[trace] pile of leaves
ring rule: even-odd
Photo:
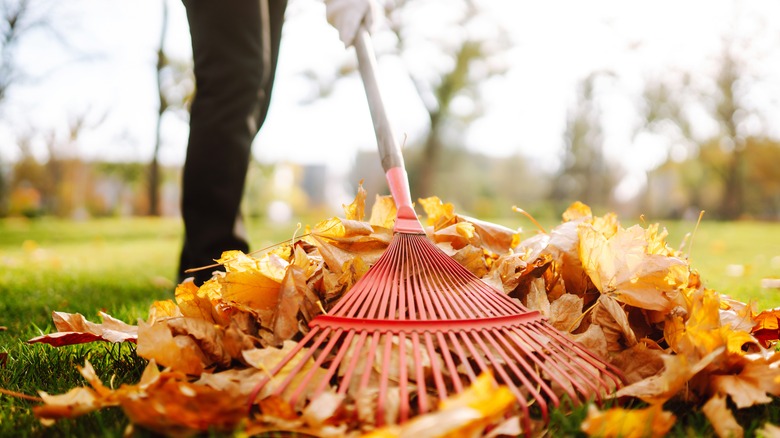
[[[249,398],[255,387],[308,330],[307,322],[332,308],[381,255],[391,240],[395,209],[391,197],[377,196],[368,220],[365,216],[366,193],[361,187],[354,202],[345,207],[345,217],[328,219],[307,230],[304,235],[257,256],[228,250],[218,262],[225,267],[199,288],[189,281],[177,286],[174,300],[154,302],[147,318],[134,327],[102,313],[103,323],[92,323],[79,314],[53,313],[57,332],[30,340],[57,345],[97,341],[136,342],[138,355],[150,360],[138,384],[109,388],[98,378],[88,362],[80,370],[88,384],[59,395],[40,394],[44,403],[33,410],[43,422],[82,415],[106,407],[120,405],[132,423],[167,435],[241,429],[250,434],[266,431],[292,431],[321,436],[370,435],[375,436],[518,434],[520,422],[513,415],[514,396],[504,387],[498,386],[485,374],[463,393],[441,402],[437,411],[416,417],[402,425],[376,429],[371,414],[361,414],[365,409],[346,409],[328,394],[303,406],[288,404],[284,395]],[[707,289],[682,252],[666,245],[666,232],[657,225],[622,227],[614,213],[595,217],[587,206],[576,202],[563,215],[563,222],[552,230],[521,239],[519,231],[456,214],[452,205],[433,197],[419,200],[427,215],[427,234],[441,249],[488,284],[542,313],[555,327],[622,371],[627,383],[616,394],[619,401],[640,399],[646,403],[643,408],[601,410],[592,406],[582,427],[587,434],[603,436],[663,436],[675,423],[675,415],[662,409],[666,401],[679,400],[700,407],[720,436],[742,436],[732,410],[772,402],[772,396],[780,396],[780,354],[776,350],[780,309],[761,311]],[[273,379],[285,379],[293,367],[288,367]],[[777,432],[777,427],[767,424],[764,430]]]

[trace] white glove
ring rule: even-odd
[[[327,21],[339,32],[340,38],[346,47],[352,46],[362,23],[370,33],[374,30],[380,18],[380,8],[375,0],[325,0]]]

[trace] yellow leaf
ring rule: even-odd
[[[362,185],[363,181],[361,180],[358,187],[358,191],[355,198],[351,204],[347,205],[343,205],[344,210],[346,219],[351,220],[359,221],[363,221],[365,214],[365,203],[367,195],[365,190]]]
[[[210,299],[203,294],[199,294],[199,288],[192,282],[185,282],[177,286],[175,290],[175,298],[182,316],[202,319],[211,322],[216,322],[213,313],[213,307]]]
[[[611,237],[606,237],[591,224],[581,223],[578,228],[580,239],[579,253],[582,265],[593,282],[602,294],[610,295],[619,301],[639,308],[662,311],[669,311],[675,304],[677,289],[687,284],[688,276],[688,265],[684,260],[659,254],[648,253],[644,229],[638,226],[619,231]]]
[[[562,216],[564,222],[577,221],[575,220],[585,219],[589,218],[593,216],[591,208],[585,204],[579,201],[576,201],[568,207]]]
[[[273,309],[278,303],[281,284],[276,280],[263,275],[260,271],[227,272],[224,277],[218,280],[222,287],[222,295],[225,300],[235,302],[247,306],[252,309],[261,310],[266,310]]]
[[[373,205],[369,222],[370,225],[391,229],[394,227],[397,211],[396,206],[392,197],[393,196],[384,196],[376,195],[375,201]]]
[[[435,231],[453,224],[456,222],[453,204],[448,203],[444,203],[437,197],[434,196],[423,199],[418,199],[428,217],[427,223],[434,226],[434,231]]]
[[[663,437],[674,425],[676,418],[672,413],[663,410],[662,405],[653,405],[643,409],[634,409],[612,408],[605,411],[598,410],[595,406],[591,405],[586,419],[582,424],[581,429],[590,436],[596,436],[606,438],[648,438]]]
[[[482,373],[473,384],[461,393],[440,402],[438,411],[418,416],[402,425],[396,425],[379,429],[363,437],[381,438],[386,437],[464,437],[481,436],[486,427],[502,419],[504,414],[516,403],[515,397],[506,386],[497,386],[490,373]]]

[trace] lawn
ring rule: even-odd
[[[50,312],[54,310],[82,313],[92,320],[98,320],[97,312],[101,310],[130,323],[147,316],[148,307],[153,301],[172,298],[178,248],[181,241],[181,225],[176,219],[110,219],[81,222],[70,222],[48,219],[32,220],[9,219],[0,221],[0,324],[5,329],[0,332],[0,388],[35,395],[37,390],[60,393],[84,383],[75,367],[88,358],[100,376],[115,387],[125,382],[136,382],[144,363],[129,345],[94,344],[56,349],[43,345],[27,345],[22,341],[51,330]],[[778,289],[762,289],[760,283],[763,278],[780,278],[780,224],[747,222],[729,223],[704,222],[684,246],[694,268],[699,269],[705,285],[743,301],[755,301],[759,309],[780,306]],[[51,428],[42,427],[30,413],[31,402],[0,395],[0,436],[121,436],[127,423],[121,411],[109,410],[86,416],[76,421],[64,421]],[[257,248],[294,236],[295,224],[272,225],[253,222],[249,232]],[[713,434],[703,418],[692,416],[676,426],[675,436]],[[677,247],[695,227],[694,222],[663,223],[670,229],[670,245]],[[776,402],[769,406],[745,413],[778,424],[780,411]],[[577,428],[582,412],[561,418],[553,426],[563,433],[570,433]]]

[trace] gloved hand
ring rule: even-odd
[[[348,47],[354,43],[359,27],[363,24],[369,32],[373,31],[379,21],[380,15],[380,8],[375,0],[325,0],[327,21],[339,32],[339,36],[343,43]]]

